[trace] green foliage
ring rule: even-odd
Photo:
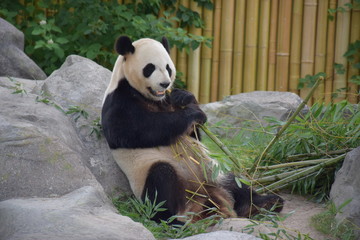
[[[275,144],[272,146],[259,167],[270,166],[289,163],[296,161],[301,161],[317,159],[324,160],[323,162],[330,158],[338,158],[339,161],[334,161],[334,164],[323,166],[317,170],[305,175],[298,180],[294,180],[289,183],[292,190],[301,194],[314,195],[319,201],[327,198],[334,179],[335,172],[341,167],[342,160],[341,156],[348,151],[360,145],[360,110],[359,106],[343,101],[338,103],[326,104],[315,103],[307,112],[300,116],[296,117],[295,121],[289,126]],[[232,126],[228,126],[225,122],[221,122],[211,127],[215,133],[218,127],[223,131],[228,131],[229,135],[221,139],[224,144],[235,154],[240,164],[250,169],[256,159],[257,159],[273,137],[286,122],[277,120],[272,118],[267,118],[268,126],[264,128],[260,123],[257,127],[254,121],[248,120],[252,127],[248,127],[236,128]],[[228,156],[220,151],[217,145],[213,143],[210,139],[205,137],[204,140],[205,145],[210,149],[211,157],[217,160],[218,165],[213,168],[216,175],[219,171],[238,171],[237,167],[229,160]],[[249,176],[250,180],[254,180],[253,185],[257,183],[256,179],[270,177],[275,181],[289,176],[293,176],[297,170],[301,170],[299,166],[289,167],[285,167],[279,168],[259,170],[257,175]],[[293,172],[293,175],[285,175],[289,172]],[[262,184],[267,183],[264,180]],[[237,184],[241,184],[240,180]]]
[[[77,123],[77,120],[81,117],[85,118],[86,119],[87,119],[89,114],[82,108],[78,106],[70,106],[68,110],[64,113],[70,115],[73,115],[75,123],[76,121]]]
[[[354,231],[356,227],[354,224],[345,220],[342,222],[338,222],[335,218],[336,214],[341,212],[344,207],[351,202],[351,199],[346,201],[337,208],[333,202],[329,202],[327,206],[327,210],[312,217],[311,222],[315,229],[325,234],[331,235],[333,237],[337,239],[346,240],[355,240],[355,236]]]
[[[189,213],[185,216],[174,216],[170,218],[166,221],[161,221],[159,224],[149,219],[157,214],[155,213],[166,210],[162,207],[164,202],[158,204],[154,204],[146,196],[144,201],[140,201],[133,197],[123,196],[118,199],[114,199],[113,202],[120,214],[127,216],[133,219],[134,221],[142,223],[144,226],[152,232],[156,239],[164,239],[173,238],[175,239],[182,238],[206,232],[207,228],[217,223],[221,222],[221,218],[217,215],[213,215],[207,218],[200,220],[196,223],[192,223],[191,220],[196,213]],[[179,217],[186,220],[183,225],[172,224],[172,222]]]
[[[301,154],[309,154],[308,159],[314,159],[322,156],[325,158],[329,156],[331,151],[342,149],[351,149],[360,145],[360,110],[358,106],[350,104],[345,101],[334,104],[324,104],[316,103],[310,108],[308,113],[303,116],[298,116],[295,123],[289,126],[284,134],[268,153],[268,160],[263,162],[266,165],[289,162],[289,156]],[[327,197],[334,178],[334,173],[342,164],[322,169],[293,184],[293,190],[303,194],[312,194],[321,200]],[[285,122],[272,119],[272,124],[273,132]],[[311,153],[318,154],[311,157]]]
[[[313,87],[316,81],[321,77],[326,78],[326,74],[322,72],[320,72],[316,74],[312,76],[313,75],[306,75],[305,78],[300,78],[299,80],[298,89],[301,89],[305,87],[305,83],[306,85],[306,87],[309,88]]]
[[[107,68],[111,69],[116,59],[116,54],[113,53],[113,45],[116,38],[120,35],[127,35],[134,40],[145,37],[149,37],[160,40],[164,36],[168,38],[171,44],[186,50],[197,48],[202,43],[210,46],[210,39],[205,37],[193,35],[181,28],[173,27],[177,24],[183,27],[193,25],[201,28],[203,24],[199,14],[180,4],[176,8],[176,1],[170,0],[163,1],[155,0],[132,1],[132,3],[119,5],[116,0],[103,1],[99,0],[63,0],[59,5],[57,1],[44,0],[40,1],[25,1],[25,4],[21,4],[17,1],[0,1],[0,16],[12,23],[18,28],[25,33],[26,46],[25,51],[48,75],[64,62],[64,58],[71,54],[77,54],[91,59]],[[210,0],[197,0],[199,5],[211,8],[212,4]],[[51,14],[44,14],[44,9],[50,10]],[[21,21],[16,21],[17,16],[20,16]]]
[[[343,12],[351,10],[355,8],[356,8],[357,5],[360,5],[360,0],[354,0],[353,3],[345,3],[344,6],[338,6],[338,7],[334,9],[330,8],[328,10],[328,16],[329,20],[333,21],[334,19],[334,15],[338,12]]]
[[[9,80],[14,83],[14,86],[11,88],[15,91],[12,92],[12,94],[20,94],[22,96],[25,94],[27,94],[27,92],[24,88],[23,84],[10,77],[8,77]]]

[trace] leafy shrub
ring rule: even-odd
[[[65,57],[71,54],[77,54],[93,60],[105,67],[112,68],[117,56],[113,52],[113,45],[116,38],[120,35],[127,35],[134,40],[145,37],[159,39],[163,36],[167,37],[171,45],[175,45],[178,48],[187,50],[196,49],[202,42],[210,46],[210,39],[204,37],[191,34],[182,28],[174,27],[178,25],[184,27],[189,26],[202,27],[203,23],[199,14],[179,4],[177,8],[175,0],[151,0],[133,1],[127,4],[118,4],[117,0],[104,1],[100,0],[65,0],[60,2],[51,0],[31,1],[0,1],[0,16],[4,18],[25,33],[26,46],[25,51],[48,75],[64,62]],[[197,0],[198,4],[212,9],[211,0]]]

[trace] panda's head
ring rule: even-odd
[[[122,61],[115,64],[122,64],[122,69],[124,76],[132,87],[139,91],[144,97],[156,101],[162,100],[165,96],[166,90],[170,89],[175,79],[176,72],[175,67],[169,55],[169,46],[166,38],[163,38],[161,43],[155,40],[147,38],[142,39],[132,42],[128,36],[122,36],[115,42],[115,48],[118,53],[123,56]]]

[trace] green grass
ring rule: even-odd
[[[350,222],[345,220],[339,224],[335,218],[336,214],[341,211],[344,206],[350,202],[346,200],[346,202],[337,208],[334,203],[330,202],[328,203],[327,210],[312,217],[311,222],[315,229],[336,239],[345,240],[356,240],[354,232],[356,226]]]
[[[163,202],[156,205],[146,198],[143,202],[136,199],[132,196],[122,196],[117,199],[113,199],[113,203],[118,210],[120,214],[130,217],[134,221],[141,223],[153,234],[156,239],[183,238],[201,233],[205,233],[207,229],[211,226],[221,222],[222,218],[217,215],[213,215],[207,218],[198,221],[194,223],[191,222],[191,217],[197,214],[195,213],[189,213],[185,216],[175,216],[171,217],[168,221],[161,221],[160,223],[150,220],[158,211],[164,211]],[[184,225],[171,224],[177,217],[181,217],[182,219],[186,219]]]
[[[323,163],[330,159],[339,157],[343,154],[360,145],[360,109],[359,105],[351,104],[345,101],[334,104],[314,104],[307,114],[296,117],[295,121],[285,130],[283,134],[278,140],[269,150],[265,156],[261,161],[259,166],[270,166],[298,161],[304,161],[318,159]],[[225,133],[221,140],[231,151],[236,157],[241,165],[247,168],[251,168],[256,160],[257,160],[281,126],[284,126],[286,122],[268,118],[268,127],[263,127],[258,121],[244,120],[245,125],[240,128],[233,127],[223,121],[209,127],[214,132],[219,132],[219,130]],[[330,164],[308,172],[301,173],[299,179],[294,179],[277,188],[288,188],[299,194],[306,195],[310,194],[320,201],[328,199],[329,192],[334,179],[335,172],[342,166],[343,157],[338,160]],[[238,170],[225,154],[209,138],[205,137],[203,142],[209,149],[212,154],[211,156],[219,162],[219,168],[223,171],[230,171],[237,172]],[[257,179],[266,176],[282,176],[280,174],[303,168],[301,167],[284,167],[271,170],[256,170],[256,174],[247,175],[249,179],[253,180],[253,184],[258,184]],[[261,183],[266,186],[272,183]],[[242,172],[242,176],[247,174]]]

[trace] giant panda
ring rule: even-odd
[[[239,187],[235,180],[234,174],[221,175],[212,180],[212,168],[214,163],[201,143],[197,125],[205,123],[207,118],[205,114],[199,107],[198,103],[193,94],[185,90],[172,89],[176,73],[175,67],[169,55],[169,45],[165,37],[160,41],[146,38],[132,42],[128,36],[122,36],[115,42],[115,50],[119,55],[114,66],[110,82],[105,92],[102,109],[101,121],[104,134],[115,160],[127,177],[134,195],[139,199],[144,200],[146,196],[152,201],[158,203],[165,201],[163,207],[167,209],[158,213],[153,217],[155,221],[165,220],[174,215],[182,216],[189,212],[193,212],[192,221],[196,221],[212,214],[218,214],[223,217],[248,217],[258,213],[260,208],[270,209],[276,204],[275,211],[279,212],[282,208],[283,199],[275,195],[260,195],[253,191],[247,186]]]

